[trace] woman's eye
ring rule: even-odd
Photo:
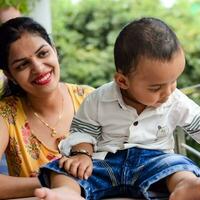
[[[49,51],[42,51],[40,52],[39,52],[38,56],[41,58],[43,58],[49,55]]]
[[[26,68],[26,66],[27,66],[29,62],[27,61],[25,61],[16,66],[16,69],[19,70],[24,70],[22,69]]]

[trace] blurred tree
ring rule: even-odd
[[[200,13],[200,1],[194,0],[177,0],[173,6],[167,9],[159,0],[149,1],[151,0],[125,0],[79,0],[78,2],[70,0],[58,0],[56,1],[52,1],[53,19],[53,35],[58,47],[62,69],[62,73],[61,77],[65,81],[91,85],[95,87],[112,80],[114,70],[113,51],[114,42],[117,35],[123,26],[135,18],[146,16],[158,17],[168,23],[177,34],[186,52],[187,64],[186,70],[180,78],[178,84],[179,87],[183,87],[199,83],[200,71],[200,59],[199,55],[200,51],[200,30],[197,25],[200,24],[200,20],[198,16]]]
[[[20,11],[20,12],[24,13],[28,13],[30,10],[35,4],[37,0],[0,0],[0,6],[1,10],[3,8],[13,7]]]

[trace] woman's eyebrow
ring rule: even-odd
[[[41,46],[38,50],[35,50],[37,51],[33,54],[36,54],[44,47],[48,45],[44,44],[42,45]]]
[[[17,59],[12,62],[11,65],[12,65],[18,62],[22,61],[26,59],[26,57],[18,59]],[[45,44],[43,45],[42,45],[33,53],[36,54],[45,46],[48,46]]]

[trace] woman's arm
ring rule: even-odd
[[[6,199],[23,197],[27,197],[34,196],[34,189],[41,187],[38,178],[34,177],[30,178],[31,177],[13,177],[5,175],[0,174],[0,184],[1,182],[0,191],[0,199]]]
[[[11,198],[24,197],[33,196],[33,192],[35,188],[37,188],[41,186],[39,182],[38,178],[34,177],[33,178],[27,177],[13,177],[1,174],[0,175],[0,184],[1,182],[0,191],[0,199],[7,199]],[[8,129],[4,120],[0,116],[0,160],[2,157],[3,153],[4,153],[9,141],[9,136]]]

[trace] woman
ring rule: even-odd
[[[0,103],[0,159],[5,151],[9,170],[10,176],[0,174],[0,180],[1,184],[0,191],[0,198],[4,199],[29,196],[33,196],[34,189],[40,186],[37,176],[38,170],[40,166],[54,159],[60,157],[57,146],[60,139],[68,136],[70,126],[72,119],[80,104],[86,95],[94,89],[70,84],[60,83],[60,69],[56,50],[44,28],[38,23],[27,17],[19,17],[10,20],[0,26],[0,65],[8,79],[7,85]]]

